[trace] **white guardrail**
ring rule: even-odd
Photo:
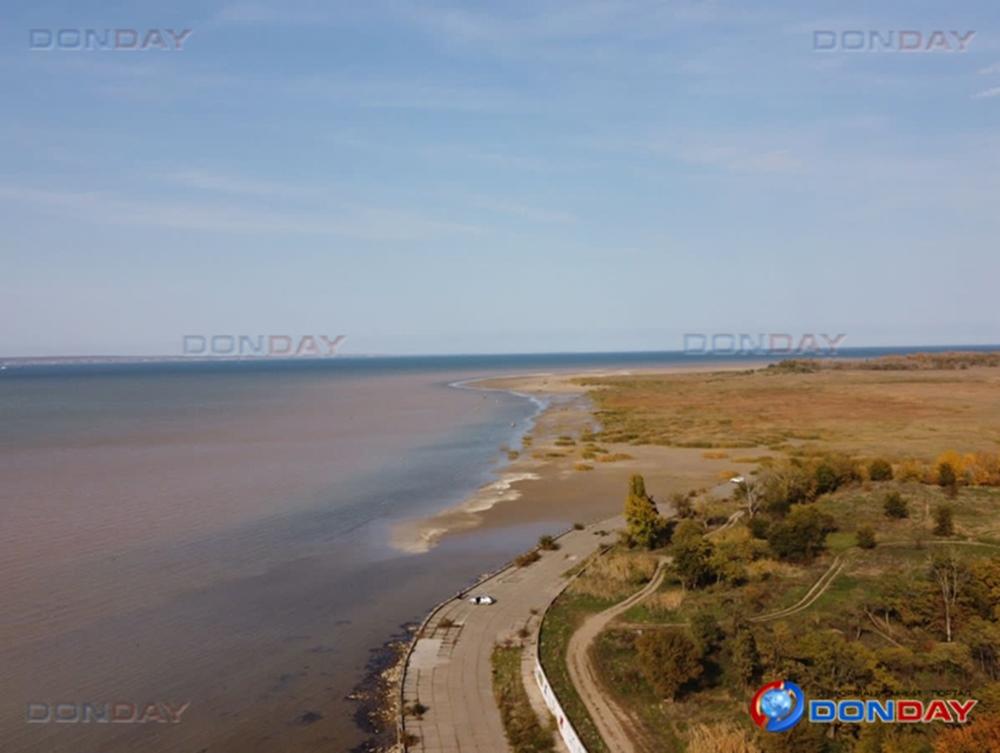
[[[541,666],[538,656],[535,656],[534,678],[541,692],[546,705],[557,721],[557,726],[559,733],[570,753],[588,753],[564,711],[549,683],[548,679]]]

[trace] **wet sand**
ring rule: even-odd
[[[611,463],[582,460],[576,452],[554,444],[560,435],[578,436],[581,431],[596,428],[587,389],[574,382],[579,377],[649,373],[705,372],[752,368],[758,364],[738,364],[707,368],[703,365],[684,368],[592,371],[576,374],[547,373],[493,378],[478,381],[468,386],[528,394],[545,399],[551,405],[536,420],[532,444],[504,468],[499,481],[484,487],[460,504],[430,516],[401,521],[393,529],[392,543],[399,551],[424,552],[450,537],[476,530],[502,530],[508,526],[548,522],[554,526],[553,534],[577,522],[586,524],[621,514],[629,475],[642,472],[653,495],[665,502],[670,494],[716,485],[722,473],[734,467],[731,459],[706,458],[704,449],[601,444],[613,453],[629,454],[632,458]],[[567,452],[565,458],[532,457],[553,452]],[[580,462],[590,466],[592,470],[577,470]]]

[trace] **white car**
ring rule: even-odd
[[[469,598],[468,600],[471,604],[478,605],[491,605],[496,603],[496,599],[489,595],[477,595]]]

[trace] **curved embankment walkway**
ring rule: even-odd
[[[567,571],[613,540],[611,533],[624,522],[617,518],[566,533],[559,538],[559,550],[542,552],[540,561],[523,568],[509,566],[436,608],[422,625],[404,663],[401,685],[401,709],[418,702],[427,708],[420,718],[404,715],[400,721],[400,736],[405,750],[420,753],[501,753],[509,749],[493,693],[491,655],[496,642],[524,640],[517,633],[537,621],[565,585]],[[482,592],[498,599],[493,606],[472,606],[464,597]]]
[[[634,736],[630,736],[629,729],[632,725],[626,712],[611,700],[598,679],[590,649],[597,637],[615,618],[643,600],[659,588],[665,577],[667,560],[663,559],[660,563],[655,575],[642,589],[623,601],[604,611],[589,617],[572,635],[568,645],[566,660],[570,678],[598,731],[608,748],[616,753],[635,753]]]

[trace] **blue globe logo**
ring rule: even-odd
[[[789,715],[793,710],[795,703],[790,692],[784,689],[773,689],[768,691],[762,696],[760,704],[761,709],[766,716],[773,721],[780,721]]]
[[[805,705],[805,699],[802,690],[794,683],[786,681],[773,681],[760,688],[751,700],[750,709],[751,717],[756,725],[770,732],[782,732],[792,728],[802,719]]]

